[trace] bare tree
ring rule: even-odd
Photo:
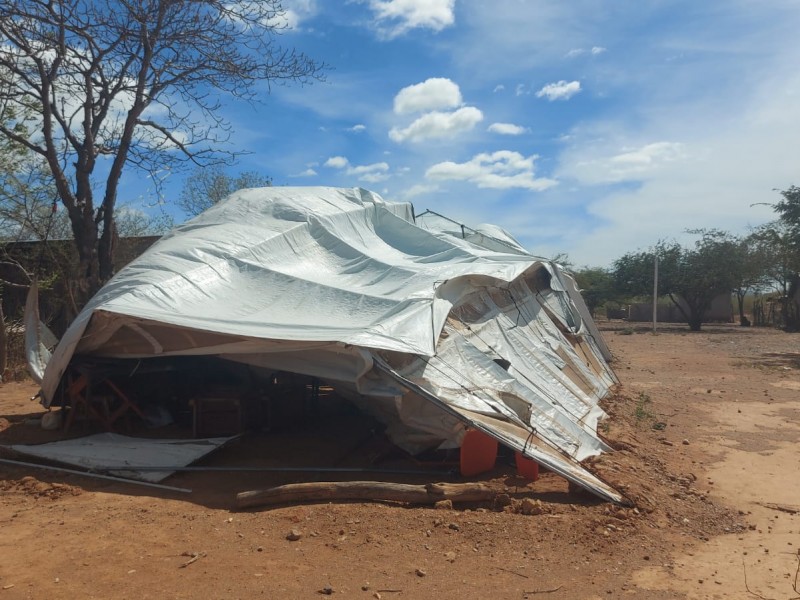
[[[272,179],[253,171],[244,171],[235,176],[228,175],[218,164],[207,168],[198,168],[187,177],[177,203],[188,215],[193,216],[197,215],[219,202],[237,190],[247,188],[271,186]]]
[[[0,91],[0,103],[33,111],[35,136],[20,135],[17,122],[0,122],[0,135],[22,145],[45,160],[59,197],[68,215],[79,258],[78,290],[86,299],[113,274],[117,189],[126,163],[147,171],[156,185],[166,170],[183,160],[205,165],[227,158],[219,150],[231,130],[219,111],[221,92],[244,100],[256,100],[260,83],[308,82],[320,78],[324,66],[301,53],[279,46],[275,37],[286,26],[280,0],[0,0]]]
[[[37,236],[31,230],[45,230],[52,219],[52,206],[57,200],[57,195],[45,163],[42,158],[23,145],[7,137],[0,136],[0,240],[19,240]],[[0,102],[0,122],[6,127],[13,130],[17,137],[30,139],[30,131],[25,125],[25,116],[30,117],[32,112],[22,107],[14,106],[7,102]],[[6,79],[0,70],[0,80]]]

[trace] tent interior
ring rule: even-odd
[[[72,429],[76,417],[86,416],[108,429],[126,427],[148,436],[168,428],[196,437],[249,433],[266,444],[288,431],[295,442],[303,429],[313,438],[326,430],[341,448],[317,456],[316,466],[338,465],[357,449],[386,438],[382,456],[393,446],[409,456],[437,451],[447,460],[456,455],[468,430],[478,430],[513,453],[526,457],[605,499],[620,503],[622,496],[583,467],[580,461],[610,450],[597,433],[597,422],[605,416],[598,404],[617,381],[608,363],[610,355],[584,304],[574,280],[555,263],[529,255],[509,234],[496,227],[466,228],[438,215],[416,216],[410,204],[387,202],[367,190],[324,188],[267,188],[240,192],[173,231],[121,271],[88,303],[51,354],[42,341],[29,340],[29,362],[42,381],[43,405],[65,408],[64,427]],[[36,312],[30,310],[29,331],[42,333]],[[272,459],[291,460],[278,446]]]

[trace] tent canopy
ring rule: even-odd
[[[72,323],[47,363],[42,382],[43,403],[49,406],[71,361],[81,358],[145,358],[210,354],[231,361],[314,376],[336,386],[338,391],[385,423],[394,442],[412,452],[435,446],[458,447],[466,425],[478,428],[603,497],[619,502],[622,496],[586,471],[579,461],[609,449],[596,435],[597,420],[605,416],[597,404],[616,381],[606,362],[610,356],[583,303],[574,281],[555,264],[528,254],[512,236],[495,225],[469,229],[430,213],[417,219],[409,203],[391,203],[364,189],[271,187],[243,190],[169,233],[104,286]]]

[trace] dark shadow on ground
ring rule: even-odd
[[[753,364],[756,366],[771,368],[800,369],[800,353],[766,353],[752,358]]]

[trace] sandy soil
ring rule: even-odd
[[[383,503],[320,504],[245,511],[233,509],[236,492],[292,481],[310,480],[314,477],[255,473],[180,473],[164,483],[194,490],[187,495],[0,464],[0,598],[314,598],[329,593],[342,598],[460,598],[471,597],[572,599],[577,598],[767,598],[781,600],[798,597],[800,553],[800,469],[800,337],[776,331],[713,325],[697,335],[673,326],[657,334],[602,323],[622,385],[604,404],[611,417],[600,428],[617,451],[595,461],[591,467],[633,499],[636,508],[621,508],[570,492],[565,482],[549,472],[529,486],[504,465],[483,480],[509,493],[510,502],[440,509]],[[51,435],[24,421],[40,415],[32,384],[11,383],[0,386],[0,444],[45,441]],[[296,445],[299,432],[286,432],[255,441],[267,464],[309,461]],[[329,420],[303,433],[324,457],[355,436],[355,425]],[[254,448],[243,442],[205,460],[208,465],[245,464]],[[541,514],[521,515],[520,500],[526,497],[541,500]],[[377,450],[372,441],[349,455],[354,462]],[[396,479],[411,482],[438,480],[431,475]],[[286,540],[291,529],[301,533],[298,541]]]

